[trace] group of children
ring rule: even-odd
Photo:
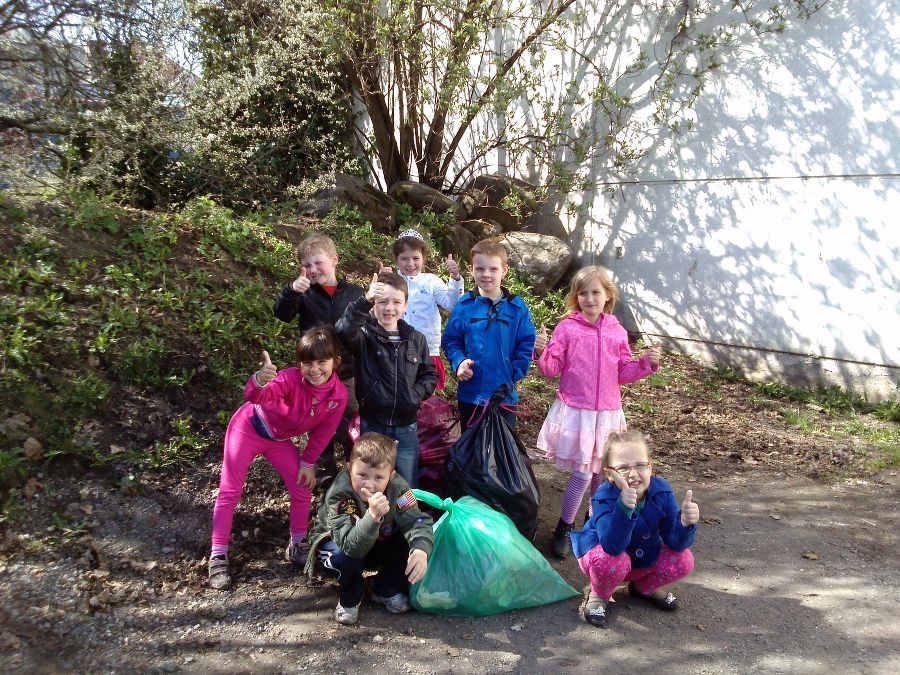
[[[364,594],[363,570],[381,568],[372,581],[372,599],[394,613],[409,611],[408,586],[424,577],[433,542],[431,517],[420,509],[410,488],[417,486],[419,449],[415,419],[420,405],[446,382],[441,348],[456,380],[460,420],[468,427],[501,384],[510,389],[500,413],[515,428],[518,393],[515,386],[534,361],[544,377],[560,377],[559,392],[540,431],[537,444],[560,469],[572,472],[551,546],[551,554],[564,559],[573,548],[591,589],[582,610],[586,621],[604,627],[613,590],[627,580],[630,591],[664,610],[676,609],[675,597],[659,589],[689,574],[694,564],[690,551],[700,513],[690,493],[679,506],[668,483],[654,476],[645,438],[626,429],[619,386],[647,376],[659,368],[660,348],[655,344],[638,360],[632,358],[626,332],[611,313],[618,294],[605,269],[585,266],[574,277],[567,299],[567,312],[550,337],[543,326],[538,334],[525,301],[501,285],[508,272],[506,249],[496,240],[479,241],[471,250],[470,263],[476,289],[466,292],[457,262],[448,256],[449,283],[423,270],[428,251],[425,240],[416,230],[405,230],[392,247],[398,271],[380,265],[366,290],[337,277],[338,256],[333,240],[319,233],[307,237],[298,248],[303,271],[279,295],[273,312],[284,321],[298,320],[297,365],[279,371],[264,351],[262,365],[245,384],[245,401],[228,424],[219,492],[215,504],[208,582],[220,590],[231,586],[227,556],[233,515],[251,462],[260,453],[280,472],[290,495],[290,536],[285,557],[310,573],[317,568],[336,578],[341,590],[334,617],[342,624],[355,624]],[[313,488],[323,479],[331,481],[311,532],[307,529]],[[583,529],[573,532],[573,522],[589,485],[593,496]],[[346,468],[338,474],[334,455],[335,440],[350,450]],[[359,412],[361,435],[354,445],[348,435],[349,422]],[[308,440],[301,454],[290,439],[305,433]],[[451,311],[442,333],[440,308]]]

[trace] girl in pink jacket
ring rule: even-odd
[[[209,583],[212,588],[226,589],[231,585],[227,556],[234,511],[242,493],[250,464],[259,455],[264,456],[281,475],[290,496],[290,541],[286,550],[287,559],[300,566],[305,564],[309,549],[306,537],[312,490],[315,486],[315,464],[318,457],[334,436],[347,403],[348,392],[336,374],[340,359],[340,349],[331,327],[318,326],[307,330],[301,337],[295,350],[297,366],[278,371],[264,350],[263,365],[247,382],[244,392],[246,402],[233,415],[226,430],[220,484],[213,513],[212,546],[209,563]],[[290,439],[308,433],[306,447],[301,453]]]
[[[626,430],[619,386],[636,381],[656,371],[659,365],[660,347],[654,344],[639,360],[633,359],[626,331],[612,314],[618,293],[605,267],[590,266],[581,269],[574,277],[566,299],[567,311],[549,339],[543,327],[535,342],[535,356],[542,375],[548,378],[561,376],[557,397],[550,409],[538,436],[537,445],[558,468],[572,472],[563,501],[561,515],[551,543],[551,554],[564,559],[571,550],[570,535],[573,521],[589,484],[592,495],[605,479],[602,468],[603,449],[609,432]]]

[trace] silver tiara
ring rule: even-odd
[[[397,238],[397,240],[404,238],[413,238],[425,242],[424,238],[419,232],[414,229],[408,229],[401,232]]]

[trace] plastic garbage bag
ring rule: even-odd
[[[454,499],[466,495],[474,497],[510,517],[522,535],[533,542],[537,527],[537,518],[540,495],[538,486],[525,449],[515,432],[501,415],[499,409],[508,392],[506,385],[502,385],[492,396],[482,417],[464,432],[451,449],[447,464],[446,495]]]
[[[419,484],[424,489],[438,492],[442,491],[446,469],[447,457],[450,449],[460,436],[459,416],[456,407],[437,396],[432,396],[421,403],[417,417],[417,435],[420,448],[419,457]]]
[[[522,608],[544,605],[581,595],[566,583],[529,541],[522,536],[508,517],[471,497],[463,497],[455,502],[418,489],[414,493],[417,499],[429,505],[446,511],[434,525],[434,547],[425,577],[411,587],[410,600],[418,611],[455,616],[484,616]]]

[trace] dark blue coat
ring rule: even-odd
[[[599,544],[608,555],[615,556],[627,551],[634,568],[646,567],[656,563],[663,542],[673,551],[681,551],[690,547],[694,542],[697,526],[683,527],[680,520],[681,510],[669,483],[653,475],[644,500],[644,507],[640,512],[636,511],[629,517],[619,504],[620,489],[608,480],[600,486],[592,498],[592,516],[581,531],[573,531],[571,535],[573,549],[577,557],[582,556]]]

